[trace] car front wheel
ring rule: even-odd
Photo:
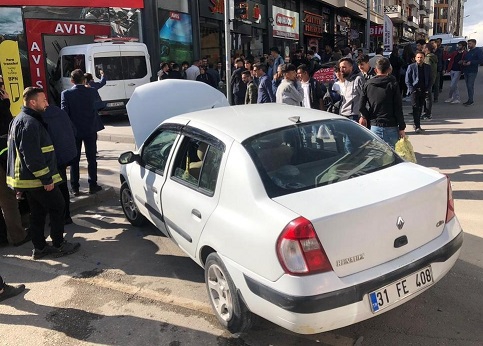
[[[134,226],[141,226],[145,224],[146,220],[144,216],[138,210],[133,198],[132,193],[127,182],[125,182],[121,185],[120,194],[120,202],[124,213],[129,222]]]
[[[211,304],[216,316],[221,324],[232,333],[237,333],[246,331],[252,326],[254,316],[247,308],[242,299],[238,296],[236,288],[228,272],[221,259],[217,253],[211,253],[207,258],[205,266],[205,280]]]

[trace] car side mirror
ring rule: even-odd
[[[132,151],[128,151],[128,152],[123,153],[119,156],[118,161],[121,164],[128,164],[134,162],[139,162],[140,158],[140,156],[136,154],[135,155]]]

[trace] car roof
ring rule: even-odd
[[[225,96],[219,90],[199,81],[167,79],[168,80],[153,82],[137,87],[126,106],[136,145],[138,148],[160,124],[174,122],[185,124],[191,121],[201,124],[205,124],[224,133],[235,140],[240,142],[254,135],[277,128],[295,124],[288,118],[298,116],[302,122],[306,122],[332,118],[344,118],[340,116],[326,112],[282,104],[257,104],[230,106]]]
[[[246,139],[255,135],[275,129],[292,125],[299,121],[302,123],[330,119],[343,119],[344,117],[328,112],[301,107],[282,104],[270,103],[264,104],[253,104],[224,107],[199,111],[180,115],[166,120],[167,124],[175,118],[184,119],[197,123],[204,124],[224,133],[240,143]]]

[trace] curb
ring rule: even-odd
[[[98,134],[98,141],[105,141],[117,143],[130,143],[135,144],[133,136],[126,135],[112,134],[104,134],[101,132],[99,133]]]
[[[113,187],[108,187],[102,190],[95,194],[91,194],[85,193],[78,196],[73,199],[71,198],[70,208],[71,212],[76,210],[82,208],[92,205],[95,205],[113,198],[118,196],[117,190]]]

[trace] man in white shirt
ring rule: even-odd
[[[196,81],[196,79],[200,73],[199,64],[200,66],[200,61],[198,60],[194,60],[192,64],[186,71],[186,79]]]
[[[310,77],[309,73],[309,69],[307,65],[303,64],[297,67],[297,77],[300,82],[302,88],[304,92],[304,98],[302,103],[303,107],[308,108],[319,109],[323,109],[323,97],[327,91],[324,85],[318,82],[314,79]]]

